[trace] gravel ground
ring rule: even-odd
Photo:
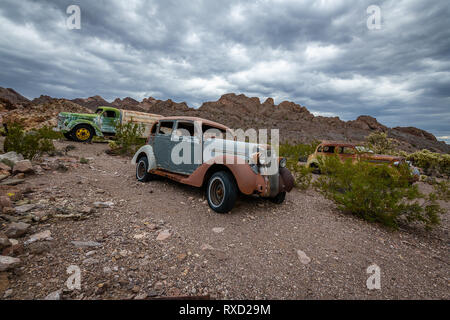
[[[221,215],[211,211],[205,200],[203,190],[162,179],[144,184],[136,182],[130,159],[110,156],[103,152],[108,148],[105,144],[72,144],[77,147],[69,155],[94,159],[87,164],[82,164],[65,172],[47,172],[27,178],[35,191],[30,196],[32,202],[36,202],[51,211],[83,207],[94,208],[94,201],[113,202],[112,207],[98,208],[85,220],[59,219],[55,218],[33,225],[31,232],[51,231],[52,240],[39,242],[26,247],[20,256],[22,267],[9,274],[9,299],[42,299],[52,292],[66,288],[67,268],[73,264],[81,269],[81,290],[64,291],[63,299],[136,299],[159,296],[193,296],[206,295],[217,299],[449,299],[449,254],[448,219],[444,218],[442,226],[430,233],[412,227],[395,232],[339,212],[331,202],[312,190],[291,192],[283,205],[277,205],[257,197],[241,197],[230,214]],[[368,290],[366,286],[367,275],[366,268],[375,263],[381,268],[381,290]],[[78,248],[71,241],[94,241],[100,243],[98,247]],[[305,252],[304,263],[299,259],[298,250]],[[68,142],[57,142],[59,148],[65,147]]]

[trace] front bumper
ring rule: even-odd
[[[265,197],[269,197],[271,198],[276,196],[282,192],[290,192],[294,185],[294,178],[290,171],[286,168],[279,168],[279,173],[272,175],[267,175],[261,176],[264,182],[262,186],[259,186],[259,192],[261,196]]]

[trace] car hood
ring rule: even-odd
[[[58,115],[61,117],[68,118],[74,118],[81,119],[92,120],[98,117],[98,115],[97,114],[81,113],[74,113],[66,112],[62,112]]]

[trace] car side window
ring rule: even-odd
[[[319,146],[317,150],[317,152],[322,152],[322,146]]]
[[[104,112],[103,115],[105,117],[110,118],[114,118],[116,117],[116,113],[115,112],[111,110],[108,110]]]
[[[163,135],[171,135],[173,131],[173,122],[171,121],[163,121],[165,122],[160,122],[158,133],[158,134]]]
[[[194,127],[194,123],[192,122],[177,122],[177,128],[175,131],[175,135],[180,136],[193,137],[195,133]]]
[[[326,153],[334,153],[335,151],[335,146],[324,146],[323,148],[323,152]]]
[[[343,154],[354,154],[356,153],[354,149],[350,147],[341,147],[340,149],[340,153]]]

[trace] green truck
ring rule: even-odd
[[[116,126],[120,123],[122,124],[130,122],[142,124],[145,129],[142,135],[143,138],[148,137],[151,127],[156,121],[162,117],[160,115],[121,109],[110,107],[102,106],[97,108],[96,112],[92,114],[62,112],[58,114],[57,127],[53,130],[62,132],[67,139],[79,142],[90,142],[94,136],[99,136],[99,137],[115,135]]]

